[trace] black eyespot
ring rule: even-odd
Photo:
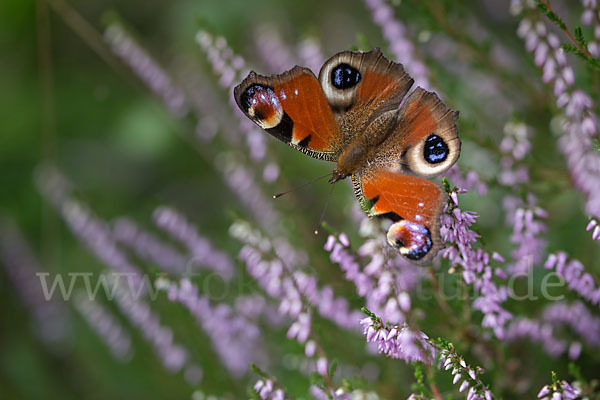
[[[251,107],[253,102],[253,98],[257,90],[265,90],[263,89],[265,88],[260,85],[255,84],[255,85],[250,86],[241,94],[240,99],[240,105],[241,105],[244,112],[245,112]]]
[[[426,161],[432,164],[436,164],[444,161],[447,157],[449,152],[449,148],[443,139],[435,134],[431,134],[426,140],[424,148],[424,156]]]
[[[351,88],[358,84],[361,78],[359,71],[347,64],[344,63],[339,65],[332,69],[331,74],[331,81],[334,87],[338,89],[346,89]]]

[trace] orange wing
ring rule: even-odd
[[[439,219],[445,200],[445,195],[443,191],[438,185],[423,178],[396,173],[381,169],[368,169],[352,176],[355,193],[364,211],[371,216],[385,218],[391,220],[392,224],[388,230],[387,237],[389,244],[411,261],[423,264],[429,262],[441,247],[441,240],[439,236]]]
[[[361,134],[371,121],[386,111],[397,110],[402,100],[409,90],[414,81],[406,72],[401,64],[390,61],[377,49],[368,52],[356,52],[346,51],[338,53],[325,62],[319,73],[319,81],[327,99],[341,127],[342,135],[348,140]]]
[[[436,94],[418,87],[406,98],[399,112],[397,126],[394,131],[379,148],[373,162],[381,168],[399,172],[406,172],[426,177],[430,177],[438,175],[449,169],[457,160],[460,154],[461,143],[457,131],[457,121],[458,113],[446,107]]]
[[[297,66],[283,74],[270,77],[261,76],[253,72],[239,85],[233,90],[236,102],[240,108],[252,121],[272,135],[290,145],[316,158],[335,161],[340,151],[342,141],[339,128],[322,89],[314,74],[308,69]]]

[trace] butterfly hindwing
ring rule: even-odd
[[[240,108],[252,121],[272,135],[303,152],[320,159],[335,161],[341,146],[340,132],[332,111],[315,75],[308,69],[297,66],[282,74],[269,77],[262,76],[251,72],[245,80],[233,90],[236,102]]]
[[[443,208],[445,197],[443,190],[436,184],[424,178],[389,171],[381,169],[366,169],[352,176],[354,191],[363,209],[372,217],[386,218],[392,222],[387,234],[388,243],[411,261],[422,264],[429,262],[442,245],[439,235],[439,218]]]
[[[435,176],[449,169],[456,161],[460,153],[460,141],[457,133],[456,122],[458,113],[446,107],[435,93],[429,92],[419,87],[409,94],[399,111],[395,128],[385,141],[378,146],[373,157],[353,177],[355,192],[361,204],[370,216],[389,219],[392,223],[387,232],[388,243],[399,251],[403,256],[416,263],[423,264],[428,263],[442,246],[439,230],[439,218],[446,200],[445,194],[441,186],[424,178]]]

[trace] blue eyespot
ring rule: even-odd
[[[331,81],[334,87],[338,89],[346,89],[351,88],[358,84],[361,78],[359,71],[347,64],[344,63],[339,65],[332,69],[331,74]]]
[[[424,157],[426,161],[432,164],[436,164],[444,161],[447,157],[449,152],[449,148],[443,139],[435,134],[431,134],[425,141],[424,152]]]
[[[388,243],[399,251],[402,255],[411,260],[418,261],[425,257],[433,247],[433,242],[430,230],[423,225],[405,220],[401,220],[391,225],[388,231],[387,236]]]

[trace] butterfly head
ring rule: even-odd
[[[331,178],[329,179],[329,183],[334,183],[340,180],[341,180],[352,174],[345,171],[338,166],[333,170]]]

